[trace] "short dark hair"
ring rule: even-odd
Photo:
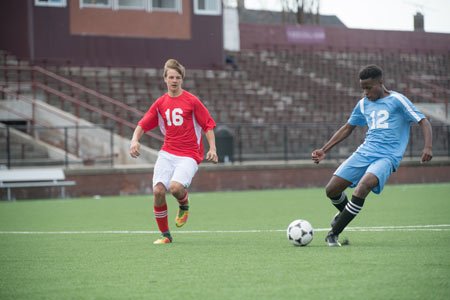
[[[383,77],[383,70],[379,67],[376,65],[367,65],[361,69],[359,73],[359,78],[362,80],[369,79],[378,79]]]

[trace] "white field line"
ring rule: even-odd
[[[344,230],[346,231],[371,232],[401,231],[450,231],[450,224],[438,224],[436,225],[418,225],[396,226],[359,227],[349,227]],[[156,234],[160,231],[150,231],[128,230],[115,230],[111,231],[0,231],[0,234],[33,235],[46,234],[51,235],[55,235],[62,234],[60,235],[79,234]],[[271,229],[263,230],[255,229],[253,230],[199,230],[173,231],[174,233],[181,234],[208,234],[215,233],[213,234],[242,233],[260,233],[281,232],[285,232],[287,229]],[[330,228],[316,228],[316,232],[328,231]]]

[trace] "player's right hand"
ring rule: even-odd
[[[214,162],[212,163],[217,164],[218,162],[218,156],[216,152],[216,150],[212,149],[211,149],[207,152],[206,159],[209,161]]]
[[[131,157],[136,158],[140,155],[140,143],[135,141],[132,141],[130,147],[129,152],[131,156]]]
[[[314,163],[318,164],[320,161],[324,159],[326,155],[324,151],[321,149],[317,149],[313,151],[311,156]]]
[[[433,157],[433,153],[431,147],[425,147],[422,152],[421,160],[421,164],[422,163],[426,162],[431,161],[432,157]]]

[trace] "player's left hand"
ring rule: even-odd
[[[136,141],[132,141],[130,146],[129,153],[131,157],[136,158],[140,155],[140,143]]]
[[[321,149],[317,149],[313,151],[311,155],[311,158],[315,164],[319,164],[319,162],[323,160],[326,156],[325,152]]]
[[[212,162],[216,164],[217,162],[218,164],[218,156],[215,150],[211,149],[207,152],[206,158],[207,160]]]
[[[431,160],[433,156],[432,149],[430,148],[424,148],[423,152],[422,150],[421,163],[422,163],[426,162],[431,161]]]

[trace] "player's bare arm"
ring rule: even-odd
[[[421,160],[422,164],[423,162],[427,162],[431,160],[433,155],[432,150],[432,127],[429,121],[425,118],[418,122],[422,129],[424,137],[424,148],[422,152]]]
[[[325,159],[326,155],[327,152],[336,145],[348,137],[352,132],[356,126],[346,123],[346,124],[336,131],[330,139],[322,148],[314,150],[312,153],[312,158],[313,162],[317,164],[324,159]]]
[[[140,155],[140,145],[139,141],[143,134],[144,134],[144,130],[138,125],[135,129],[131,140],[129,152],[131,156],[131,157],[136,158]]]
[[[206,159],[211,162],[216,163],[218,162],[218,156],[216,150],[215,139],[215,135],[213,130],[208,130],[205,134],[207,141],[209,145],[209,149],[206,155]]]

